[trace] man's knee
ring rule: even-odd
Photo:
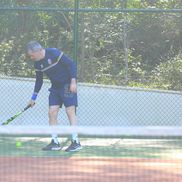
[[[75,106],[70,106],[66,108],[66,111],[67,115],[72,116],[76,114],[75,110],[76,112],[76,110]]]
[[[48,112],[49,117],[53,117],[57,116],[58,112],[58,109],[56,108],[50,108]]]

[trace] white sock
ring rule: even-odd
[[[58,137],[58,135],[56,134],[52,134],[52,138],[55,143],[58,144],[59,144]]]
[[[76,141],[76,143],[79,143],[78,134],[77,133],[73,133],[72,136],[72,141]]]

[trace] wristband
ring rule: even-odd
[[[37,94],[35,93],[33,93],[31,99],[32,100],[34,100],[35,101],[37,97]]]

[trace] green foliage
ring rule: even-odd
[[[80,12],[78,18],[78,50],[77,54],[78,60],[77,64],[78,68],[78,80],[81,82],[88,82],[106,84],[123,85],[167,89],[181,90],[181,62],[180,53],[182,46],[182,15],[179,13],[141,13],[137,12],[129,13],[120,13],[106,12],[96,13]],[[34,73],[33,69],[25,54],[25,46],[29,41],[34,39],[40,42],[45,47],[56,47],[62,50],[66,54],[73,57],[74,41],[73,43],[74,23],[74,13],[65,11],[52,11],[48,10],[36,12],[34,8],[74,8],[74,1],[70,0],[66,1],[60,0],[53,1],[45,0],[30,1],[26,0],[1,0],[0,7],[31,7],[33,10],[11,10],[0,10],[1,23],[0,32],[0,71],[7,75],[33,77]],[[182,2],[173,0],[169,1],[159,0],[161,1],[137,0],[117,0],[113,1],[109,0],[94,0],[88,1],[80,0],[80,8],[126,8],[131,9],[152,8],[161,8],[165,9],[176,8],[181,8]]]
[[[174,58],[164,63],[161,63],[158,67],[157,65],[156,69],[152,72],[151,83],[156,86],[154,87],[165,89],[182,90],[182,55],[179,55]]]

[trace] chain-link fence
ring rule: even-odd
[[[54,1],[35,1],[18,0],[7,1],[5,0],[0,2],[0,15],[1,19],[0,38],[0,54],[1,58],[0,62],[1,86],[1,121],[3,121],[16,112],[28,102],[33,91],[35,73],[32,65],[25,54],[25,45],[31,40],[37,40],[45,47],[55,47],[60,49],[77,63],[78,75],[78,94],[79,106],[77,112],[80,125],[109,126],[144,126],[153,125],[162,126],[171,125],[179,126],[182,117],[181,114],[182,62],[181,49],[182,42],[181,21],[182,17],[181,2],[177,1],[139,1],[120,0],[112,1],[84,1],[80,0],[70,1],[64,1],[60,0]],[[19,117],[13,124],[48,124],[47,110],[48,108],[48,89],[50,85],[45,76],[45,83],[39,95],[36,106]],[[61,110],[59,119],[60,124],[68,124],[65,113]]]

